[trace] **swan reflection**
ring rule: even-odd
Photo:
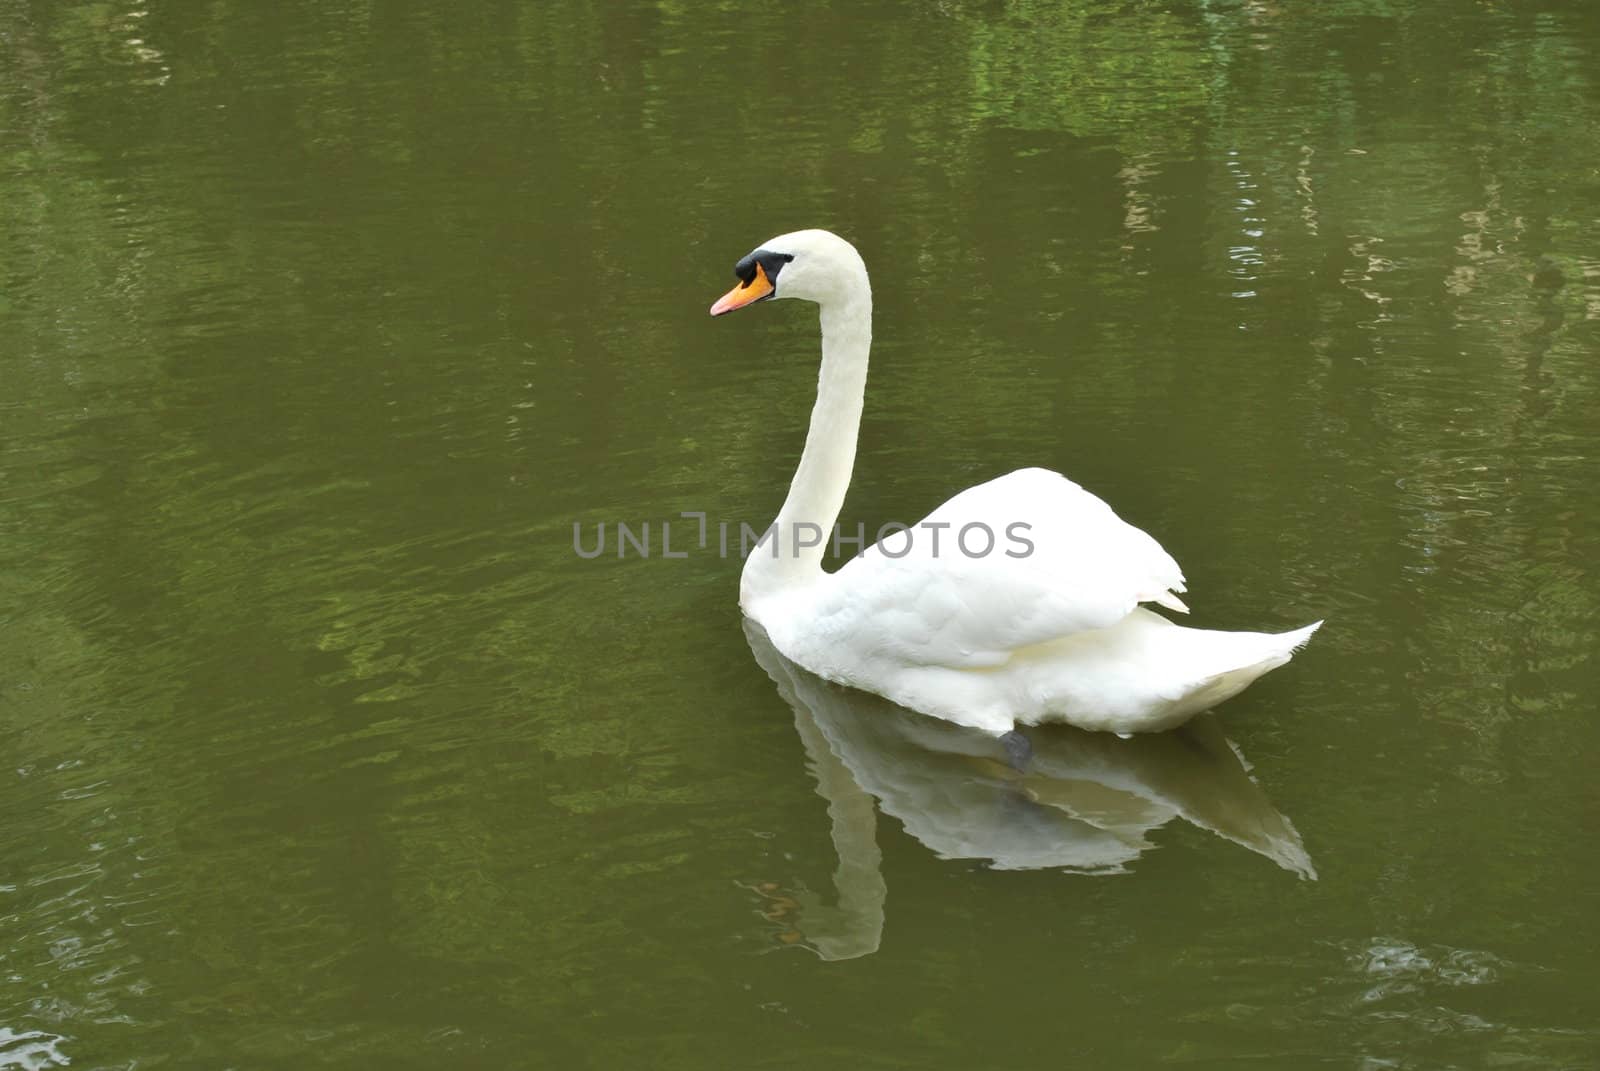
[[[1008,764],[1005,749],[993,736],[914,713],[871,694],[835,685],[804,670],[778,653],[758,624],[745,620],[751,650],[790,707],[829,812],[838,864],[834,877],[836,903],[830,906],[814,893],[783,894],[772,885],[757,888],[768,901],[767,917],[791,925],[787,940],[804,942],[824,959],[847,959],[872,953],[879,946],[886,892],[875,835],[875,806],[903,823],[906,831],[942,858],[981,860],[998,869],[1060,869],[1091,874],[1120,872],[1153,845],[1148,834],[1177,817],[1264,856],[1303,879],[1317,876],[1293,823],[1272,805],[1214,719],[1204,715],[1178,730],[1128,739],[1056,725],[1028,730],[1034,753],[1025,771]]]

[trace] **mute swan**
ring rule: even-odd
[[[1182,628],[1139,604],[1150,602],[1187,613],[1176,593],[1186,590],[1180,568],[1152,537],[1123,521],[1104,502],[1058,473],[1038,468],[1018,470],[957,494],[911,529],[891,533],[831,574],[822,569],[822,555],[848,489],[855,456],[871,339],[871,292],[865,265],[850,242],[815,228],[774,237],[736,263],[737,285],[710,307],[712,317],[773,298],[801,298],[820,305],[822,354],[817,397],[801,459],[769,537],[749,554],[741,575],[740,607],[764,628],[779,653],[821,677],[885,696],[897,704],[1021,743],[1014,727],[1052,721],[1125,735],[1169,729],[1239,692],[1259,676],[1287,662],[1322,622],[1280,635]]]

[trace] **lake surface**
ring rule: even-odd
[[[0,2],[0,1069],[140,1067],[1589,1068],[1600,1066],[1600,779],[1600,17],[1583,0],[1246,2],[450,3]],[[989,742],[808,677],[740,622],[737,561],[671,532],[682,558],[574,554],[572,526],[663,524],[685,511],[763,527],[787,489],[815,390],[816,316],[794,302],[708,319],[736,259],[771,235],[813,225],[851,237],[874,273],[877,341],[847,525],[914,521],[957,489],[1025,464],[1060,468],[1158,537],[1186,568],[1195,625],[1279,630],[1328,619],[1297,660],[1179,733],[1142,740],[1042,731],[1023,773]]]

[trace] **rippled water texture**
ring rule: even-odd
[[[1600,1067],[1596,825],[1600,615],[1600,24],[1590,2],[1256,2],[444,3],[0,2],[0,1068],[307,1067]],[[732,525],[770,520],[799,451],[815,383],[815,316],[788,302],[710,321],[735,259],[772,234],[814,224],[851,236],[874,271],[877,343],[848,525],[914,520],[958,488],[1027,463],[1061,468],[1156,535],[1187,569],[1195,624],[1235,628],[1329,622],[1298,660],[1179,734],[1143,741],[1043,732],[1023,773],[990,743],[808,677],[740,624],[733,558],[573,554],[572,525],[653,525],[691,509]]]

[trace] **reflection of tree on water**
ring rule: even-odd
[[[907,832],[943,858],[984,860],[997,869],[1055,868],[1093,874],[1119,873],[1153,845],[1147,834],[1178,817],[1265,856],[1302,878],[1315,878],[1315,870],[1292,823],[1272,806],[1214,720],[1203,716],[1178,731],[1126,740],[1063,726],[1029,729],[1034,755],[1025,772],[1008,766],[1003,748],[993,737],[908,711],[876,696],[832,684],[798,667],[776,651],[757,624],[745,621],[751,649],[791,707],[821,795],[827,800],[838,864],[834,877],[837,901],[832,907],[807,890],[791,897],[770,886],[757,887],[769,902],[768,917],[782,922],[826,960],[870,955],[880,945],[886,891],[875,834],[874,805],[901,821]]]

